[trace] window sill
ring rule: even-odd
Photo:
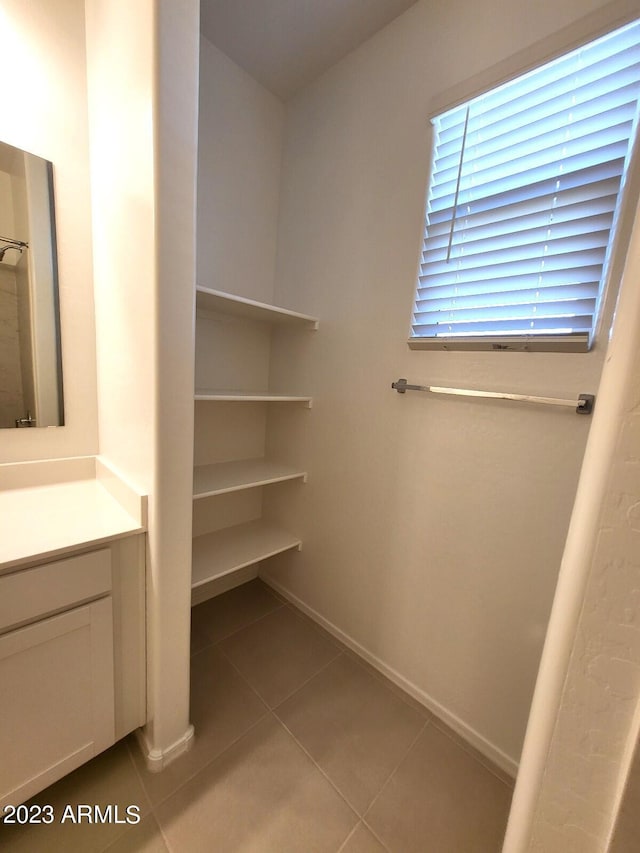
[[[543,352],[587,352],[590,348],[589,335],[581,334],[557,336],[539,336],[471,337],[440,337],[436,338],[412,337],[407,342],[410,350],[482,351]]]

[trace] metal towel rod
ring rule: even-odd
[[[568,407],[575,407],[576,413],[588,415],[592,413],[595,401],[595,395],[585,394],[580,394],[577,400],[564,399],[527,395],[498,392],[451,388],[438,386],[428,386],[409,384],[406,379],[402,378],[390,386],[398,392],[404,394],[407,390],[444,394],[485,398],[491,398]]]

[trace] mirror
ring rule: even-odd
[[[0,141],[0,428],[49,427],[64,424],[63,409],[57,266],[52,163]]]

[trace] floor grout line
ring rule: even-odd
[[[341,652],[345,653],[350,649],[341,641],[308,615],[301,610],[292,602],[287,600],[284,603],[292,612],[306,624],[313,629],[325,639],[329,643],[339,648]]]
[[[214,756],[179,785],[169,794],[154,804],[151,800],[151,798],[130,752],[131,759],[145,794],[151,805],[151,811],[159,826],[155,809],[163,804],[186,785],[194,779],[232,747],[242,738],[251,731],[265,719],[269,714],[274,717],[279,724],[284,726],[274,710],[258,692],[244,674],[227,655],[223,649],[216,649],[217,653],[225,659],[242,681],[249,689],[254,696],[258,699],[264,708],[265,712],[241,734],[225,747],[221,752]],[[340,657],[343,653],[340,649],[336,649],[337,655],[325,664],[316,672],[307,679],[295,690],[283,699],[276,707],[278,707],[306,684],[327,667]],[[253,621],[251,624],[258,622],[266,616],[280,609],[276,607]],[[216,642],[195,653],[197,654],[218,644]],[[192,654],[192,658],[197,656]]]
[[[149,808],[149,813],[153,813],[153,804],[144,784],[142,776],[137,766],[132,750],[129,739],[132,736],[130,735],[125,738],[125,744],[130,763],[133,767],[134,773],[140,784],[147,801]],[[144,756],[137,742],[136,747],[141,752],[144,761]]]
[[[156,808],[162,806],[166,801],[203,772],[261,723],[269,716],[275,721],[279,728],[283,729],[293,742],[305,755],[331,786],[357,819],[352,831],[356,829],[362,819],[360,814],[346,798],[324,771],[275,713],[274,709],[270,708],[241,673],[234,667],[234,668],[253,692],[260,700],[264,706],[266,712],[222,751],[182,783],[172,792],[156,803],[151,805],[151,812],[163,836],[163,840],[169,849],[169,853],[174,853],[162,829],[162,825],[155,812]],[[144,782],[141,777],[140,780],[144,790]],[[136,772],[140,778],[138,769],[135,767]],[[150,798],[145,789],[145,793],[148,799]]]
[[[344,850],[345,846],[354,835],[358,827],[361,823],[361,820],[359,820],[337,850],[336,853],[340,853]]]
[[[424,733],[428,726],[432,725],[431,720],[426,720],[400,759],[386,778],[380,789],[370,803],[362,817],[363,821],[378,839],[377,834],[366,821],[366,816],[383,793],[392,778],[406,759]]]
[[[130,740],[131,734],[125,740],[126,749],[135,774],[140,784],[144,794],[148,802],[150,810],[148,815],[152,818],[159,831],[164,844],[167,849],[168,853],[174,853],[173,849],[155,812],[154,805],[149,794],[146,789],[142,775],[139,770],[134,757]],[[139,750],[144,761],[144,756],[137,740],[133,746]],[[107,848],[103,853],[109,853]]]
[[[249,687],[263,703],[272,716],[310,760],[316,768],[329,783],[351,810],[356,814],[359,822],[363,822],[384,848],[389,850],[376,833],[364,820],[364,815],[369,810],[384,788],[391,777],[396,771],[425,729],[432,720],[426,719],[410,745],[397,764],[393,768],[377,793],[362,814],[349,801],[319,764],[278,715],[276,709],[280,708],[283,704],[339,658],[345,652],[339,652],[339,654],[325,665],[272,709],[268,705],[243,674],[234,664],[231,660],[225,657]],[[225,653],[220,650],[221,655]]]
[[[102,847],[95,853],[108,853],[115,845],[120,843],[127,834],[133,831],[133,826],[140,826],[145,820],[152,820],[160,833],[163,841],[169,853],[174,853],[163,833],[162,827],[151,809],[145,814],[140,816],[140,820],[138,824],[132,824],[122,827],[122,831],[114,838],[110,841],[106,847]],[[143,790],[146,797],[146,791]]]
[[[95,853],[109,853],[110,848],[121,841],[129,829],[129,826],[122,826],[122,831],[117,834],[111,841],[109,841],[108,845],[104,847],[101,846]],[[141,821],[145,819],[142,817]]]
[[[372,677],[406,705],[421,715],[424,719],[429,720],[435,719],[435,715],[424,705],[405,691],[402,687],[396,684],[383,673],[351,648],[346,645],[344,654],[365,672]]]
[[[387,845],[379,835],[375,829],[367,822],[365,818],[362,818],[362,824],[373,836],[377,840],[387,853],[392,853],[391,849]]]
[[[385,842],[374,828],[363,817],[362,822],[363,825],[378,842],[382,847],[386,853],[392,853],[391,849]]]
[[[255,697],[259,700],[264,709],[264,713],[243,732],[232,741],[219,753],[213,757],[176,787],[171,793],[154,803],[148,793],[143,779],[134,760],[128,742],[127,746],[130,758],[143,789],[145,795],[150,804],[150,811],[157,820],[155,809],[163,804],[172,796],[206,769],[215,761],[223,755],[241,739],[263,721],[269,715],[273,716],[280,725],[282,723],[274,711],[222,649],[216,650],[229,664]],[[338,651],[338,655],[326,664],[316,673],[304,682],[304,685],[337,659],[342,653]],[[288,695],[282,702],[289,698]],[[294,695],[295,691],[289,695]]]
[[[260,696],[261,701],[265,708],[265,712],[227,745],[224,749],[214,755],[199,768],[186,778],[171,792],[154,803],[146,789],[145,782],[133,760],[134,766],[143,788],[144,792],[151,804],[151,812],[160,826],[160,822],[156,814],[156,809],[165,804],[167,800],[179,791],[203,772],[212,764],[234,746],[246,735],[266,719],[270,710],[265,704]]]
[[[344,652],[336,647],[336,654],[303,682],[297,687],[282,699],[272,708],[256,689],[245,674],[238,668],[234,662],[222,648],[216,649],[233,668],[251,690],[260,700],[269,711],[273,711],[287,701],[329,666],[335,662]]]
[[[277,709],[281,708],[283,704],[302,689],[340,657],[345,655],[351,659],[351,655],[347,655],[347,648],[336,648],[338,654],[318,670],[275,706],[271,708],[253,686],[246,676],[240,671],[222,649],[217,649],[230,664],[251,690],[260,700],[270,713],[296,744],[304,753],[341,798],[379,842],[388,851],[387,846],[372,828],[366,823],[364,816],[378,798],[391,778],[431,721],[431,714],[424,720],[423,724],[407,749],[398,762],[393,768],[383,782],[379,790],[362,814],[352,805],[324,770],[291,731],[277,713]],[[371,677],[376,677],[368,671],[366,667],[362,667],[363,671]],[[387,684],[381,684],[395,696],[395,691],[390,689]],[[293,611],[297,611],[296,606],[288,603],[284,606],[289,606]],[[356,824],[350,835],[358,828]],[[410,703],[405,703],[408,707],[412,707]],[[375,679],[379,684],[382,679]],[[342,846],[349,839],[345,839]]]
[[[359,668],[383,686],[407,706],[423,716],[426,722],[430,722],[441,732],[509,789],[513,792],[515,784],[515,779],[511,778],[507,772],[453,730],[442,720],[428,708],[395,683],[352,648],[338,640],[308,615],[302,611],[291,601],[285,598],[285,605],[309,624],[317,629],[319,633],[326,635],[341,647],[343,656],[355,663]]]
[[[258,699],[264,707],[266,712],[271,712],[272,710],[266,701],[259,693],[247,678],[226,653],[221,649],[217,649],[218,652],[233,669],[243,682]]]
[[[174,849],[166,835],[162,825],[158,819],[155,814],[152,814],[153,820],[154,820],[163,841],[167,849],[168,853],[176,853]]]
[[[515,784],[515,780],[508,781],[502,777],[506,776],[510,779],[507,773],[500,768],[493,766],[491,760],[482,755],[474,746],[468,743],[445,723],[435,717],[433,723],[434,727],[496,778],[507,788],[513,792]]]
[[[191,654],[189,658],[194,658],[202,652],[228,639],[246,628],[247,628],[286,606],[287,605],[279,601],[277,606],[265,613],[253,619],[216,640],[210,640],[203,648],[199,649]]]
[[[313,757],[308,751],[290,730],[276,712],[276,708],[280,708],[284,703],[344,654],[341,650],[337,649],[338,654],[324,665],[297,688],[280,702],[277,706],[271,708],[244,675],[226,655],[220,650],[225,657],[251,690],[258,697],[272,717],[276,722],[302,751],[350,809],[356,816],[359,819],[353,829],[355,829],[361,820],[361,816],[354,806],[350,803],[324,770],[318,764]]]
[[[324,769],[320,766],[309,752],[304,746],[296,737],[281,719],[272,710],[272,715],[280,727],[284,729],[286,733],[308,758],[314,766],[328,782],[357,818],[356,826],[362,819],[362,817],[353,804],[349,802],[345,795],[343,794]]]
[[[148,817],[152,817],[157,822],[154,815],[151,801],[143,783],[130,750],[128,736],[126,736],[122,739],[124,748],[130,768],[138,781],[143,794],[146,800],[147,808],[146,813],[140,816],[140,823]],[[101,846],[99,853],[108,853],[109,849],[121,840],[130,829],[130,825],[122,826],[122,831],[103,848]]]
[[[343,654],[343,652],[337,649],[337,654],[326,663],[312,675],[308,678],[272,708],[269,709],[274,712],[301,690],[330,666],[336,662]]]

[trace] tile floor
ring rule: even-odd
[[[134,853],[339,853],[499,853],[512,793],[511,782],[422,708],[257,579],[196,607],[192,616],[192,719],[197,733],[193,749],[159,774],[148,773],[133,737],[124,740],[37,796],[34,802],[51,804],[59,817],[67,804],[119,804],[122,816],[127,805],[138,804],[143,819],[137,825],[54,822],[51,826],[0,827],[0,849],[9,853]]]

